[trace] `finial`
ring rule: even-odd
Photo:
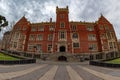
[[[100,13],[101,16],[104,16],[102,15],[104,14]]]
[[[25,17],[26,15],[25,11],[23,16]]]
[[[68,5],[66,7],[68,10]]]
[[[58,7],[59,6],[55,7],[58,8]]]

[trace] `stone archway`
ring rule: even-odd
[[[67,57],[63,56],[59,56],[58,59],[58,61],[67,61]]]
[[[65,46],[61,46],[59,49],[60,52],[65,52],[66,50]]]

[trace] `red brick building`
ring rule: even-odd
[[[14,26],[10,34],[10,41],[8,50],[22,51],[27,52],[41,52],[46,54],[47,53],[53,53],[64,52],[74,54],[86,54],[102,52],[118,50],[118,45],[117,40],[114,29],[113,30],[113,26],[102,14],[100,17],[97,22],[89,22],[73,21],[69,21],[69,11],[68,7],[64,8],[60,8],[56,7],[56,22],[53,22],[51,17],[49,22],[31,23],[23,16]]]

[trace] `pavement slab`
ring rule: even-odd
[[[57,70],[58,66],[54,66],[47,72],[45,72],[47,73],[43,75],[39,80],[53,80]]]
[[[0,73],[5,73],[18,71],[24,70],[32,67],[39,66],[39,63],[38,65],[36,64],[31,64],[29,65],[23,65],[15,66],[11,67],[13,66],[5,67],[1,67],[0,69]]]
[[[13,80],[39,80],[39,78],[40,78],[48,71],[54,66],[52,65],[48,65],[46,66],[41,68],[30,73],[17,77],[10,79]]]
[[[70,80],[70,78],[67,71],[66,66],[67,65],[59,65],[59,66],[56,73],[54,80]]]
[[[104,80],[100,78],[84,70],[78,66],[73,66],[75,65],[71,66],[83,79],[84,80]]]
[[[81,68],[88,72],[97,76],[98,77],[102,78],[104,80],[120,80],[120,77],[118,77],[106,74],[93,70],[88,68],[79,66]]]
[[[0,73],[0,80],[3,80],[6,79],[4,80],[9,79],[20,76],[30,73],[35,70],[37,70],[47,65],[40,65],[42,66],[38,66],[30,68],[29,68],[25,70],[13,72],[4,73]]]
[[[68,73],[70,77],[70,80],[83,80],[83,78],[79,75],[78,74],[78,73],[69,66],[66,66]]]

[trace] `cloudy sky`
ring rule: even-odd
[[[36,22],[49,21],[49,18],[52,17],[55,22],[56,19],[56,6],[61,7],[66,7],[68,4],[69,8],[69,19],[75,21],[86,21],[93,22],[97,21],[100,16],[101,13],[112,23],[116,32],[118,40],[119,38],[120,40],[120,0],[0,0],[0,15],[2,15],[6,17],[9,22],[9,27],[10,25],[10,24],[17,21],[24,15],[25,15],[27,19],[31,22]],[[4,32],[7,30],[5,29],[4,28],[1,34],[0,32],[0,38],[2,37],[2,33]],[[9,29],[8,27],[7,29]]]

